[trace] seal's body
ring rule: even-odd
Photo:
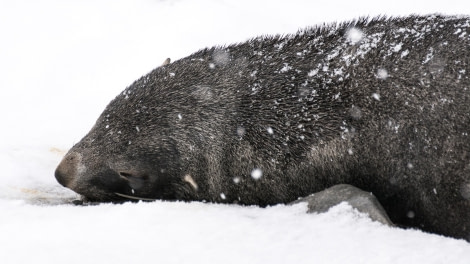
[[[109,104],[90,132],[70,150],[56,170],[56,177],[60,183],[91,200],[104,201],[120,201],[130,198],[194,200],[261,205],[289,202],[337,184],[350,184],[375,194],[393,222],[451,236],[469,238],[470,231],[470,17],[414,16],[405,18],[361,20],[341,24],[310,28],[292,35],[255,38],[244,43],[202,50],[176,62],[157,68],[128,87]]]

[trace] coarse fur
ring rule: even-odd
[[[372,193],[378,198],[394,223],[454,237],[470,239],[470,17],[430,15],[399,18],[375,18],[309,28],[292,35],[259,37],[240,44],[203,49],[185,58],[155,69],[132,84],[109,104],[88,134],[70,150],[56,170],[56,177],[60,183],[93,201],[122,201],[132,197],[173,200],[192,200],[265,206],[280,203],[287,203],[337,184],[349,184]]]

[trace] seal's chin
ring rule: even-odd
[[[134,190],[129,187],[127,183],[119,178],[113,177],[107,177],[114,180],[107,183],[100,180],[97,177],[90,181],[77,180],[65,187],[70,189],[80,195],[80,200],[76,202],[79,204],[110,203],[121,203],[132,200],[121,195],[116,195],[115,193],[125,194],[126,193],[130,193]]]
[[[101,190],[95,190],[93,191],[87,191],[86,194],[75,191],[76,192],[80,195],[80,201],[85,204],[90,204],[109,203],[123,203],[130,200],[131,199],[111,193],[105,192]]]
[[[124,177],[120,177],[114,181],[105,182],[96,178],[92,183],[87,182],[80,185],[73,189],[76,192],[82,196],[84,202],[99,203],[121,203],[129,201],[153,201],[161,199],[168,200],[174,200],[174,197],[170,196],[166,196],[158,192],[152,192],[152,186],[146,182],[148,184],[142,184],[141,182],[135,183],[134,181],[130,181]],[[144,185],[149,188],[150,189],[145,189]],[[102,177],[110,179],[112,177]]]
[[[87,205],[91,204],[108,203],[114,203],[118,204],[128,202],[149,201],[155,201],[159,199],[147,198],[141,197],[124,194],[116,192],[114,195],[107,195],[104,197],[97,198],[95,197],[92,198],[81,195],[81,199],[73,201],[73,203],[77,205],[81,205],[85,204]]]

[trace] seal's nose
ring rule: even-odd
[[[80,154],[74,153],[68,153],[63,159],[58,166],[55,171],[55,177],[60,184],[66,187],[70,188],[71,184],[77,176],[79,166],[81,161],[81,157]]]
[[[58,182],[65,187],[67,187],[68,183],[70,182],[70,179],[67,174],[64,173],[63,170],[60,169],[60,164],[55,171],[55,177]]]

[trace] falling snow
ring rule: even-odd
[[[251,173],[251,177],[256,180],[258,180],[262,177],[263,173],[261,169],[258,168],[254,169]]]
[[[224,263],[312,263],[313,259],[326,263],[440,263],[470,264],[470,245],[463,241],[413,230],[386,227],[374,222],[345,204],[337,206],[322,214],[305,214],[306,205],[291,206],[279,205],[265,208],[192,202],[166,202],[111,204],[92,206],[72,206],[70,202],[79,197],[56,183],[53,172],[65,151],[86,132],[103,106],[131,81],[167,56],[181,57],[187,51],[193,51],[212,44],[231,43],[269,32],[278,33],[294,32],[307,21],[309,25],[330,21],[339,21],[362,15],[360,8],[347,8],[350,2],[328,2],[321,8],[313,1],[301,1],[295,5],[275,1],[269,3],[270,12],[250,12],[266,8],[266,3],[247,1],[230,2],[209,0],[194,5],[189,0],[145,2],[136,5],[125,1],[87,1],[63,5],[61,1],[47,0],[40,3],[33,1],[27,3],[5,2],[0,10],[3,28],[4,46],[0,51],[6,54],[0,62],[3,66],[2,85],[10,88],[4,95],[2,124],[10,129],[3,129],[0,157],[3,168],[0,205],[2,216],[0,220],[0,258],[3,263],[90,263],[95,262],[130,263],[160,261],[166,263]],[[440,1],[428,2],[424,5],[414,5],[400,1],[366,2],[371,15],[402,15],[433,12],[460,13],[470,7],[465,0],[457,6]],[[358,28],[346,34],[347,46],[355,45],[356,54],[345,54],[338,50],[325,53],[325,57],[343,61],[346,66],[354,65],[357,59],[367,54],[383,40],[380,34],[366,34]],[[231,63],[230,53],[214,54],[213,61],[196,58],[198,62],[204,62],[208,70]],[[333,74],[340,72],[340,68],[313,65],[301,73],[302,78],[319,78],[318,73],[324,69]],[[468,41],[467,25],[462,24],[447,32]],[[470,201],[470,182],[462,184],[456,193]],[[421,59],[424,64],[431,64],[438,54],[430,48]],[[423,38],[424,34],[413,28],[396,29],[415,38]],[[377,79],[398,78],[391,67],[385,75],[376,72]],[[366,115],[358,106],[350,110],[356,120]],[[392,120],[388,129],[398,133],[404,125]],[[242,138],[250,127],[241,123],[235,134]],[[18,101],[7,98],[21,98],[27,102],[22,111],[9,111],[18,108]],[[409,59],[409,51],[402,49],[395,54],[398,58]],[[427,194],[440,196],[439,186],[431,187]],[[232,179],[235,184],[252,178],[241,175]],[[124,91],[121,98],[132,99],[130,91]],[[170,72],[168,77],[179,78],[179,72]],[[282,52],[287,43],[275,47]],[[50,107],[44,107],[44,100],[51,101]],[[157,33],[154,25],[164,25]],[[256,51],[256,56],[266,56],[262,51]],[[460,69],[461,78],[465,77],[465,69]],[[348,148],[348,155],[359,154]],[[289,24],[278,17],[288,17]],[[431,34],[434,29],[428,28],[425,34]],[[132,36],[129,40],[122,41],[124,36]],[[124,13],[129,19],[121,19]],[[408,215],[416,217],[411,210]],[[295,56],[304,56],[302,51]],[[119,51],[119,61],[115,51]]]
[[[269,128],[268,126],[267,131],[269,134],[273,134],[274,132],[272,128],[270,126]]]
[[[461,189],[460,187],[460,192],[463,197],[468,200],[470,200],[470,182],[462,184]]]
[[[214,64],[223,66],[229,63],[230,59],[230,53],[226,50],[221,50],[217,49],[219,50],[214,51],[213,58]]]
[[[356,28],[353,27],[347,31],[346,36],[347,40],[353,45],[354,45],[361,41],[364,36],[363,32],[360,29]]]
[[[388,71],[384,69],[379,69],[377,72],[377,77],[380,79],[384,80],[388,78]]]
[[[375,100],[380,101],[380,94],[376,93],[373,93],[372,96]]]
[[[239,126],[238,128],[237,126],[237,130],[236,132],[239,137],[243,137],[245,135],[246,131],[244,127]]]
[[[402,52],[400,56],[402,58],[406,57],[409,53],[409,50],[406,50]]]

